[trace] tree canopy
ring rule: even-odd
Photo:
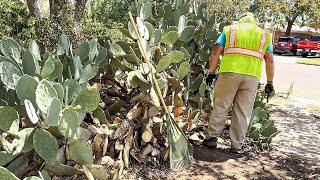
[[[320,27],[319,23],[320,15],[319,11],[320,7],[320,2],[315,0],[285,0],[273,1],[253,0],[250,7],[250,11],[256,14],[260,21],[266,22],[270,22],[284,26],[286,25],[286,31],[285,36],[289,36],[291,32],[292,26],[299,21],[299,25],[303,26],[304,25],[308,25],[316,29]]]

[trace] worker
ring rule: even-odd
[[[228,112],[232,106],[230,129],[231,147],[231,152],[241,154],[244,152],[242,147],[250,121],[250,117],[252,112],[261,74],[263,60],[266,64],[267,83],[265,87],[265,93],[269,96],[274,92],[273,84],[274,70],[272,38],[270,34],[258,27],[252,13],[245,13],[240,19],[237,24],[224,27],[224,29],[217,41],[211,56],[209,71],[206,81],[209,86],[215,81],[214,94],[214,107],[206,130],[208,137],[203,141],[203,145],[214,148],[217,146],[217,139],[222,132],[224,128]],[[217,75],[215,73],[219,58],[223,54],[220,64],[219,73],[219,77],[215,83]]]

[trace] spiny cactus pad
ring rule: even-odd
[[[55,69],[55,65],[54,61],[53,61],[50,59],[48,59],[44,64],[41,71],[41,75],[40,73],[41,77],[42,77],[44,78],[49,76],[54,70]]]
[[[16,85],[18,81],[22,75],[21,71],[14,65],[11,63],[4,61],[0,63],[0,73],[1,81],[5,84],[7,88],[14,90],[15,90],[16,86]]]
[[[15,175],[5,168],[0,166],[0,177],[5,180],[19,180]]]
[[[36,151],[39,155],[41,157],[47,162],[53,162],[56,158],[59,147],[58,148],[58,143],[55,137],[52,135],[47,131],[39,128],[40,129],[36,129],[33,136],[33,144]]]
[[[57,92],[58,94],[58,99],[61,101],[59,102],[63,102],[64,95],[64,91],[63,86],[59,83],[54,83],[53,86]]]
[[[53,98],[50,105],[47,113],[48,121],[48,125],[51,126],[58,126],[59,122],[59,116],[61,109],[61,103],[59,99],[55,98]]]
[[[12,133],[14,134],[18,133],[19,125],[19,117],[18,113],[13,107],[7,106],[0,106],[0,129],[6,132]]]
[[[79,95],[77,97],[74,103],[74,106],[76,106],[80,105],[81,108],[78,110],[81,112],[91,112],[95,110],[98,106],[100,101],[100,96],[99,92],[96,88],[92,88],[90,87],[81,91]]]
[[[25,128],[18,132],[19,139],[14,139],[14,140],[12,144],[16,147],[14,152],[15,154],[24,153],[31,151],[33,148],[33,140],[32,136],[34,131],[34,128]]]
[[[74,101],[79,94],[80,92],[80,86],[78,82],[72,79],[69,79],[67,80],[63,83],[64,93],[65,100],[64,100],[66,104],[69,104]]]
[[[59,119],[59,123],[58,128],[60,132],[64,137],[69,138],[74,138],[76,134],[77,130],[78,126],[79,128],[78,121],[78,115],[76,110],[69,106],[64,109],[60,115]]]
[[[53,98],[55,97],[58,98],[58,96],[57,92],[53,86],[50,82],[44,79],[42,80],[41,80],[36,89],[36,102],[39,108],[43,113],[47,113],[49,107]]]
[[[75,161],[82,164],[92,164],[93,162],[93,156],[92,147],[88,144],[84,142],[75,142],[70,145],[69,152],[70,158]]]
[[[17,95],[20,101],[22,102],[26,99],[30,101],[31,101],[36,110],[38,108],[36,102],[36,95],[35,93],[38,85],[38,81],[34,78],[26,74],[22,76],[17,83],[16,90]]]
[[[30,75],[30,76],[34,76],[36,74],[40,74],[40,67],[37,60],[36,59],[31,52],[27,51],[23,54],[22,58],[22,62],[23,70],[24,73]]]

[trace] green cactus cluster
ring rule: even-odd
[[[138,8],[136,19],[136,23],[146,51],[151,61],[154,70],[160,82],[163,80],[169,82],[163,87],[169,87],[167,94],[169,98],[173,93],[172,89],[183,90],[184,98],[186,102],[190,99],[199,107],[203,108],[210,107],[211,101],[210,95],[204,94],[208,88],[211,93],[210,87],[207,87],[204,81],[209,63],[210,54],[214,46],[214,43],[218,36],[219,32],[214,16],[209,17],[207,11],[207,6],[205,2],[200,1],[200,5],[196,0],[193,6],[186,0],[176,1],[175,6],[168,4],[160,6],[155,6],[151,3],[143,3]],[[137,37],[134,31],[132,24],[129,22],[126,28],[119,29],[123,34],[129,38],[129,42],[105,43],[105,47],[111,47],[112,57],[109,64],[114,67],[108,67],[115,73],[117,68],[127,73],[127,86],[134,88],[139,88],[140,93],[147,94],[154,101],[159,101],[153,97],[152,82],[151,77],[149,73],[145,73],[139,68],[143,59],[138,46]],[[176,87],[177,85],[171,81],[182,81],[182,87]],[[196,81],[193,83],[189,82]]]
[[[270,148],[270,144],[272,140],[272,138],[276,136],[279,132],[279,130],[275,127],[274,122],[275,121],[271,120],[267,112],[267,111],[260,107],[256,107],[253,111],[251,117],[248,129],[247,135],[254,140],[254,142],[258,144],[262,150],[267,150]]]
[[[108,64],[107,56],[109,52],[104,48],[98,52],[97,40],[92,40],[83,42],[76,51],[76,53],[72,55],[71,45],[69,40],[63,33],[58,41],[56,55],[46,51],[42,56],[40,53],[39,47],[35,41],[30,40],[28,49],[22,54],[20,46],[16,41],[11,38],[3,37],[0,41],[0,79],[1,90],[0,95],[1,102],[0,105],[0,129],[2,133],[0,140],[0,154],[1,158],[0,162],[1,166],[5,166],[7,169],[1,167],[0,172],[4,177],[16,179],[16,177],[10,172],[14,172],[20,163],[34,150],[40,158],[46,162],[44,174],[57,171],[68,173],[72,172],[79,173],[78,169],[61,164],[57,160],[59,152],[58,142],[51,129],[57,129],[58,134],[60,134],[70,141],[76,143],[77,139],[81,139],[86,136],[84,131],[81,131],[80,125],[86,113],[92,114],[98,108],[100,100],[100,94],[98,89],[89,86],[89,82],[99,71],[99,64]],[[92,153],[87,155],[85,151],[83,155],[92,160]],[[12,142],[7,140],[8,135],[14,138]],[[20,129],[23,118],[25,128]]]

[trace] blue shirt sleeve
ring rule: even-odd
[[[226,36],[225,32],[222,32],[216,42],[216,44],[218,44],[222,46],[223,47],[225,47],[226,40]]]
[[[266,51],[274,52],[273,51],[273,46],[272,41],[267,48]]]

